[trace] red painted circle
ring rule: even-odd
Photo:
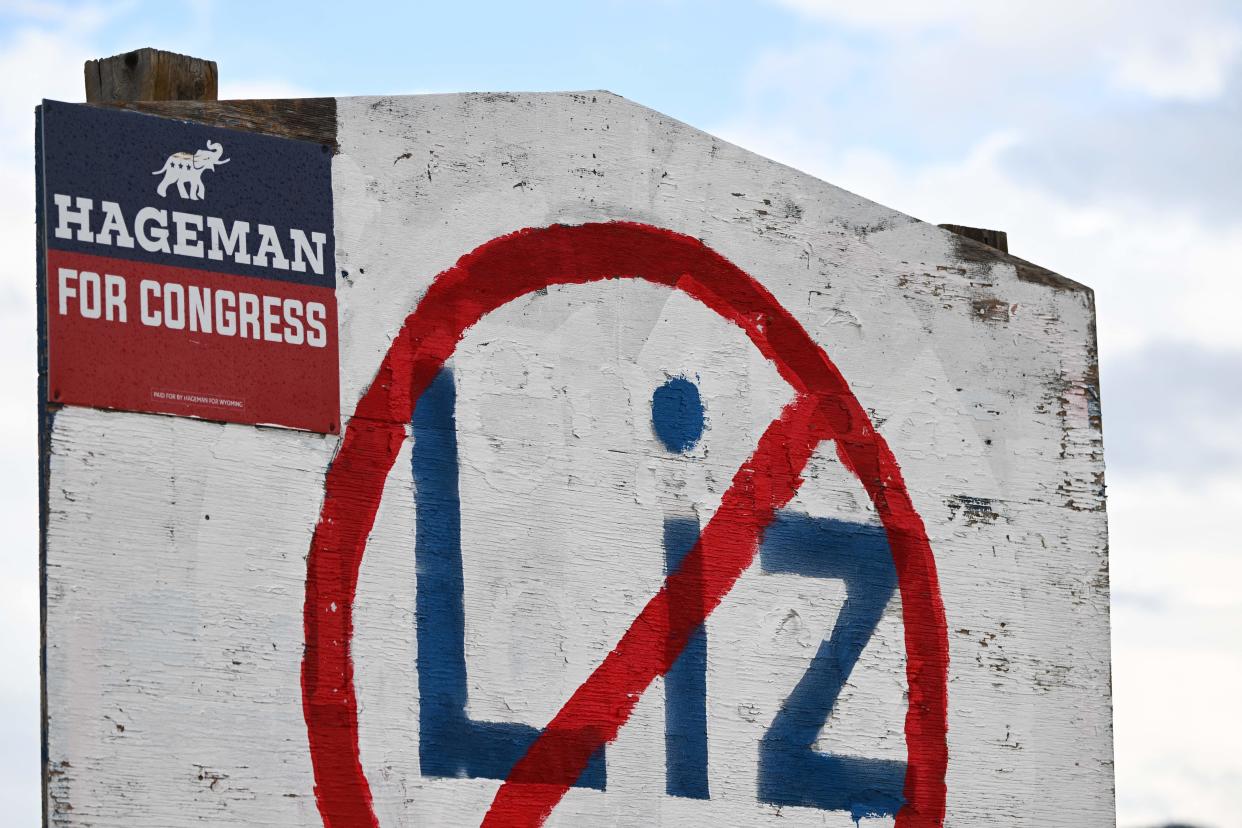
[[[438,275],[397,336],[352,417],[326,479],[325,497],[309,554],[304,615],[303,703],[320,812],[328,828],[378,826],[359,756],[357,706],[350,653],[353,608],[359,568],[389,472],[402,445],[415,403],[468,329],[488,313],[521,296],[554,285],[580,284],[611,278],[638,278],[685,292],[741,328],[796,392],[795,398],[765,432],[753,456],[740,468],[694,550],[640,613],[614,649],[547,726],[498,791],[483,825],[540,825],[581,772],[596,749],[613,738],[648,685],[671,666],[689,638],[753,560],[762,531],[801,486],[800,476],[813,451],[825,439],[835,440],[839,457],[866,488],[887,533],[902,597],[909,697],[905,726],[908,755],[904,805],[895,819],[898,828],[931,828],[942,824],[945,810],[948,650],[946,624],[934,559],[921,518],[914,509],[895,459],[834,364],[798,323],[757,281],[694,238],[646,225],[618,222],[522,230],[487,242]],[[683,593],[703,600],[678,600]]]

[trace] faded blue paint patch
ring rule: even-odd
[[[654,391],[652,401],[652,423],[656,435],[668,450],[675,453],[684,453],[692,450],[701,438],[706,426],[705,410],[697,385],[686,378],[681,376],[671,378]]]
[[[420,398],[413,414],[412,472],[415,486],[416,526],[415,542],[417,667],[419,688],[420,766],[424,775],[433,777],[506,779],[513,765],[524,755],[541,730],[521,723],[474,721],[467,716],[468,691],[464,638],[464,584],[462,564],[459,484],[455,413],[455,386],[451,369],[444,368]],[[576,785],[604,790],[607,778],[604,748],[599,749]]]

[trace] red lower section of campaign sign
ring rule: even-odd
[[[276,425],[329,433],[339,432],[339,390],[337,318],[334,290],[328,288],[51,250],[47,251],[48,393],[51,402],[142,412],[182,415],[229,422]]]

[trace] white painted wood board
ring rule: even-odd
[[[627,220],[695,237],[761,283],[837,365],[898,462],[936,559],[949,651],[946,826],[1112,826],[1113,821],[1106,514],[1091,291],[854,195],[607,93],[456,95],[339,99],[333,168],[343,416],[353,411],[397,333],[437,275],[476,247],[518,229]],[[71,407],[51,420],[45,580],[48,813],[51,826],[320,825],[302,701],[306,560],[340,437]],[[671,515],[709,521],[734,475],[793,392],[740,330],[682,292],[621,278],[526,296],[489,315],[465,335],[450,362],[455,383],[469,716],[542,727],[600,663],[664,579],[663,521]],[[547,825],[854,825],[850,812],[762,803],[758,788],[759,744],[839,614],[846,594],[841,581],[766,572],[755,562],[707,621],[707,800],[667,795],[663,679],[656,679],[607,751],[607,790],[571,789]],[[353,643],[360,757],[382,826],[478,825],[501,780],[428,777],[420,761],[415,490],[408,439],[393,466],[359,574]],[[905,760],[906,671],[901,599],[893,598],[856,664],[819,739],[818,750],[893,761]],[[790,509],[814,517],[878,526],[874,506],[827,443],[815,452]],[[684,456],[666,450],[652,430],[651,394],[676,375],[699,387],[708,423],[701,440]]]

